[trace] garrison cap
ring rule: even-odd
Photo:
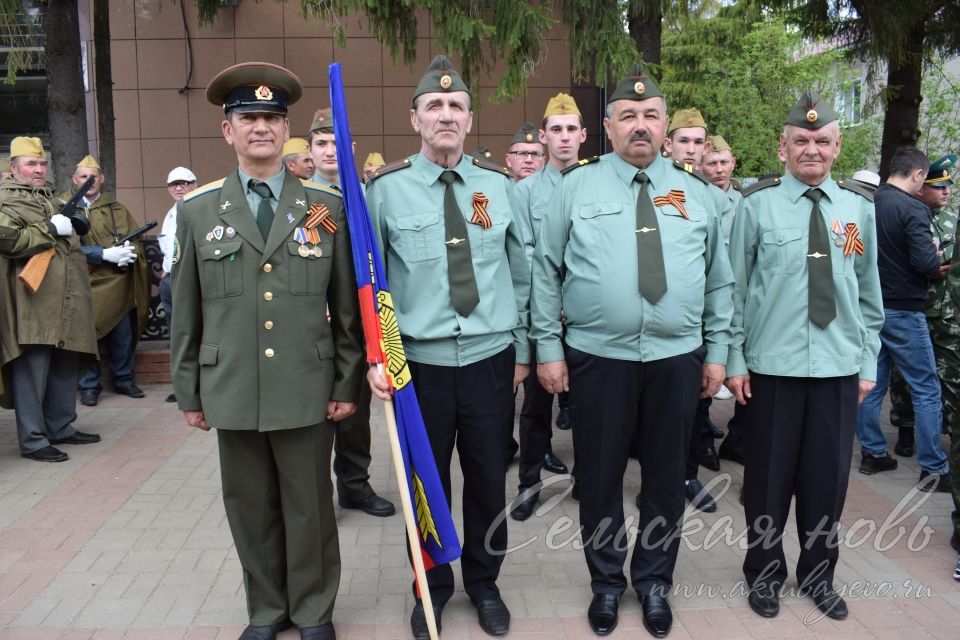
[[[681,128],[694,128],[696,127],[703,128],[706,132],[708,129],[700,111],[696,108],[678,110],[670,119],[667,130],[667,135],[671,134],[674,130]]]
[[[86,155],[76,166],[77,169],[83,168],[94,169],[101,172],[101,167],[98,163],[96,159],[91,155]]]
[[[365,169],[372,168],[376,168],[384,165],[385,163],[383,156],[378,152],[372,152],[368,154],[368,155],[364,163],[363,168]]]
[[[804,93],[788,115],[785,124],[808,129],[819,129],[839,119],[833,108],[815,93]]]
[[[286,114],[288,105],[295,103],[302,96],[302,87],[300,79],[285,67],[265,62],[249,62],[230,66],[219,73],[211,80],[206,89],[207,100],[213,104],[223,107],[225,114],[232,112],[277,113]]]
[[[307,141],[302,138],[290,138],[284,143],[281,156],[285,156],[293,154],[299,154],[308,153]]]
[[[437,55],[433,59],[416,87],[413,97],[414,102],[420,95],[433,92],[453,92],[462,91],[470,93],[469,89],[449,59],[443,55]]]
[[[571,95],[562,92],[549,99],[543,117],[544,119],[554,115],[564,115],[573,114],[583,117],[574,99]]]
[[[708,136],[708,142],[710,146],[709,152],[731,151],[732,154],[732,149],[725,139],[720,135],[713,136]]]
[[[484,158],[488,159],[492,157],[492,153],[488,146],[482,146],[477,148],[477,150],[471,155],[478,158]]]
[[[11,159],[23,156],[30,157],[44,158],[46,157],[41,138],[33,137],[18,136],[11,141],[10,154]]]
[[[534,143],[539,144],[538,131],[536,126],[529,122],[525,122],[518,130],[511,141],[511,145],[519,143]]]
[[[608,100],[608,104],[618,100],[644,100],[656,97],[664,97],[654,79],[645,73],[640,64],[633,65],[615,89]]]
[[[958,158],[957,154],[948,154],[931,162],[924,184],[928,186],[937,187],[947,187],[953,185],[952,175],[957,166]]]
[[[326,133],[333,133],[334,125],[332,110],[332,108],[328,107],[316,110],[310,128],[309,132],[320,131]]]

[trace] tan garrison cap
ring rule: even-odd
[[[562,92],[549,99],[543,117],[545,119],[550,116],[555,115],[563,115],[574,114],[582,117],[582,115],[574,99],[571,95]]]
[[[320,131],[332,134],[334,126],[332,108],[327,107],[316,110],[310,128],[309,132]]]
[[[77,164],[77,168],[83,168],[94,169],[100,171],[101,167],[98,163],[96,159],[91,155],[87,155]]]
[[[708,136],[708,141],[710,145],[710,152],[728,151],[732,151],[731,147],[723,137],[719,135]]]
[[[293,154],[297,154],[308,153],[308,148],[306,140],[301,138],[291,138],[284,143],[284,144],[281,156],[285,156]]]
[[[708,128],[699,110],[695,108],[679,110],[671,117],[668,126],[667,135],[680,128],[693,128],[697,127],[702,128],[706,131]]]
[[[364,163],[364,169],[373,168],[379,167],[385,164],[383,157],[379,152],[371,152],[367,157]]]
[[[10,158],[25,157],[31,157],[46,158],[45,152],[40,138],[19,136],[14,138],[11,142],[10,153]]]

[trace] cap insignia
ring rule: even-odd
[[[270,88],[264,85],[259,85],[254,93],[256,98],[259,100],[273,100],[273,93]]]

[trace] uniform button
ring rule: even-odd
[[[57,347],[62,348],[65,346],[65,342],[63,340],[59,340],[57,344]]]
[[[217,256],[221,254],[221,250],[218,249],[214,251],[214,255]]]
[[[270,263],[266,263],[263,267],[263,271],[267,273],[271,272],[272,270],[272,266]]]
[[[272,292],[267,291],[269,292],[265,292],[263,297],[265,301],[270,301],[274,298]]]
[[[264,353],[267,358],[272,358],[274,355],[274,350],[269,348],[267,349],[266,349]]]
[[[274,324],[272,321],[266,321],[264,324],[265,329],[269,330],[273,328]]]

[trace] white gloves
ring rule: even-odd
[[[65,237],[73,234],[73,228],[69,218],[59,213],[54,215],[50,218],[50,222],[56,227],[57,235]]]
[[[114,263],[121,267],[127,266],[136,261],[137,257],[135,248],[127,241],[123,246],[103,248],[102,259],[108,262]]]

